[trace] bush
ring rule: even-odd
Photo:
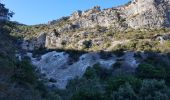
[[[112,100],[137,100],[137,96],[132,87],[129,83],[125,83],[124,85],[120,86],[119,90],[117,92],[113,92],[112,98],[114,99]]]
[[[101,91],[87,90],[81,90],[77,92],[71,97],[71,100],[104,100],[104,96],[101,92],[100,94]]]
[[[138,68],[136,70],[136,75],[141,78],[152,78],[161,79],[165,79],[167,76],[166,70],[162,67],[156,67],[151,64],[147,63],[143,63],[141,64],[140,64]]]
[[[97,76],[94,68],[88,67],[86,70],[85,75],[84,73],[84,77],[88,79],[92,79],[97,78]]]
[[[92,46],[92,41],[90,40],[87,40],[83,41],[82,45],[83,43],[83,47],[84,49],[89,48]]]
[[[19,82],[20,83],[27,84],[28,83],[34,85],[32,84],[36,84],[37,80],[37,79],[34,68],[30,63],[31,62],[27,61],[23,60],[25,61],[18,62],[14,70],[14,73],[12,77],[13,80]]]
[[[166,86],[164,81],[150,80],[144,80],[142,84],[141,88],[139,92],[139,99],[142,100],[169,100],[168,93],[168,91],[167,86]]]
[[[143,80],[142,84],[138,90],[139,90],[138,92],[134,91],[133,87],[134,86],[128,83],[126,83],[120,86],[120,89],[119,87],[118,91],[114,91],[112,95],[112,98],[115,100],[169,100],[170,97],[169,93],[169,89],[167,89],[167,86],[166,86],[164,81],[150,80]]]
[[[93,67],[89,67],[84,75],[84,77],[88,78],[86,79],[91,79],[98,78],[102,80],[105,80],[111,76],[112,72],[111,70],[104,68],[101,67],[100,64],[97,64],[93,65]]]
[[[138,91],[141,85],[141,80],[132,76],[128,76],[120,75],[115,77],[110,78],[107,82],[108,86],[106,88],[109,93],[111,93],[113,91],[117,91],[121,85],[123,85],[128,82],[131,86],[132,84],[132,87],[136,93]]]

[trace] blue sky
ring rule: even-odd
[[[63,16],[68,16],[72,13],[77,10],[86,10],[93,7],[97,5],[100,6],[102,7],[100,8],[108,8],[124,4],[130,0],[0,0],[1,1],[6,5],[6,7],[15,12],[15,14],[13,18],[11,20],[17,21],[26,24],[31,25],[45,23],[52,20],[57,19]]]

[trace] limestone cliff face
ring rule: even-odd
[[[126,14],[126,22],[127,23],[129,27],[134,28],[156,28],[169,27],[170,25],[170,0],[134,0],[129,6],[123,7],[125,8],[121,10]]]
[[[73,24],[83,28],[94,27],[98,26],[97,25],[105,27],[114,26],[120,27],[122,25],[119,22],[120,18],[121,20],[120,16],[121,17],[119,13],[121,13],[116,9],[112,8],[110,9],[100,10],[100,7],[95,7],[93,8],[83,12],[78,11],[78,12],[73,13],[73,14],[70,18],[70,20]]]
[[[92,9],[88,10],[84,12],[78,11],[74,13],[73,14],[70,18],[71,22],[72,20],[74,25],[75,24],[79,26],[80,27],[93,27],[97,25],[108,27],[109,26],[115,26],[120,27],[122,26],[128,28],[156,28],[169,27],[170,25],[170,0],[134,0],[128,5],[122,6],[114,8],[106,9],[101,11],[100,8],[101,7],[95,7]],[[127,25],[122,25],[125,24]]]
[[[24,42],[21,44],[22,49],[28,51],[32,51],[36,49],[43,48],[45,47],[46,41],[46,34],[44,33],[40,33],[37,37],[29,40],[26,39],[22,41]]]
[[[42,47],[51,48],[75,48],[81,48],[81,46],[86,47],[98,45],[102,45],[107,41],[103,41],[106,40],[101,34],[102,34],[110,30],[110,29],[115,30],[125,31],[125,30],[130,28],[133,29],[150,29],[169,28],[170,26],[170,0],[133,0],[132,2],[123,6],[115,7],[107,9],[101,10],[99,6],[97,6],[91,9],[84,11],[78,11],[74,12],[71,16],[67,17],[64,17],[58,20],[55,20],[48,23],[47,28],[55,30],[56,31],[50,32],[46,32],[47,34],[40,35],[36,38],[35,39],[31,39],[31,41],[24,41],[22,47],[27,50],[33,50],[36,48]],[[89,37],[92,32],[95,37],[92,38],[87,40],[86,38]],[[103,27],[107,29],[97,30],[98,27]],[[109,37],[106,37],[108,41],[113,42]]]

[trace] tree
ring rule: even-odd
[[[137,96],[134,91],[132,87],[129,83],[125,83],[125,84],[121,86],[117,92],[113,92],[113,96],[112,94],[113,97],[113,100],[137,100]]]
[[[142,84],[141,88],[139,92],[138,100],[169,100],[169,92],[168,88],[165,83],[164,81],[150,80],[144,80]]]
[[[0,19],[2,20],[3,19],[8,20],[15,14],[13,12],[6,8],[5,9],[5,5],[1,3],[0,4]]]

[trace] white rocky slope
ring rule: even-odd
[[[41,56],[41,59],[37,60],[36,58],[32,58],[29,52],[27,55],[31,58],[33,65],[37,66],[37,69],[43,74],[44,74],[46,79],[50,80],[52,80],[48,82],[49,87],[50,86],[54,86],[60,89],[65,89],[68,82],[68,81],[77,77],[82,77],[88,67],[90,67],[97,63],[99,63],[101,66],[102,67],[109,69],[111,69],[113,64],[115,64],[118,58],[119,57],[113,56],[106,60],[105,59],[101,59],[99,54],[97,53],[88,53],[81,55],[78,61],[70,65],[69,62],[69,54],[68,54],[64,52],[60,52],[52,51],[54,52],[49,52]],[[125,55],[118,59],[124,59],[124,61],[123,63],[127,66],[124,66],[125,67],[129,69],[129,71],[132,71],[139,65],[134,57],[134,53],[132,52],[127,52]],[[124,67],[122,65],[122,70],[123,68]]]

